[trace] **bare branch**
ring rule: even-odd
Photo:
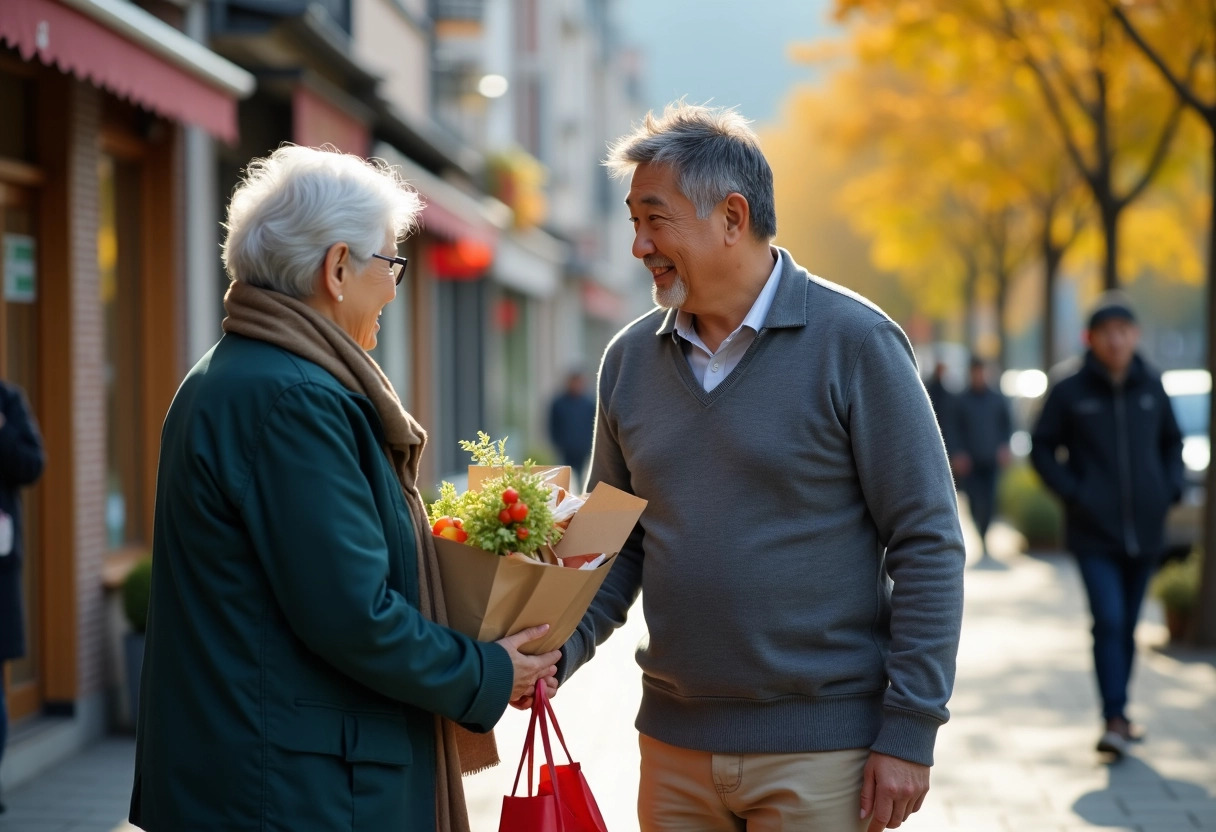
[[[1181,100],[1176,99],[1176,103],[1159,136],[1152,155],[1139,180],[1124,196],[1114,198],[1116,212],[1121,210],[1140,195],[1154,177],[1163,163],[1168,153],[1169,148],[1181,119],[1185,106]]]
[[[1048,106],[1049,111],[1059,130],[1067,153],[1078,171],[1094,190],[1100,187],[1098,173],[1087,165],[1070,127],[1062,106],[1046,72],[1033,56],[1027,44],[1017,29],[1013,12],[1005,0],[1000,0],[999,5],[1003,13],[1004,21],[1001,30],[1004,35],[1021,44],[1025,50],[1023,61],[1035,76]]]
[[[1127,204],[1136,199],[1154,177],[1166,158],[1168,151],[1181,120],[1181,116],[1186,106],[1182,98],[1177,98],[1173,109],[1166,121],[1150,159],[1139,181],[1122,199],[1116,198],[1116,210],[1120,210]],[[1184,83],[1188,85],[1193,81],[1201,52],[1197,50],[1191,57]]]
[[[1207,103],[1201,100],[1192,85],[1184,82],[1173,71],[1158,52],[1144,37],[1127,16],[1116,0],[1106,0],[1107,5],[1124,30],[1145,56],[1158,70],[1167,83],[1173,88],[1178,97],[1203,117],[1210,127],[1216,130],[1216,103]]]

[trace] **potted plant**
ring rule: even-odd
[[[1171,642],[1180,642],[1185,640],[1189,631],[1191,621],[1198,606],[1200,578],[1200,557],[1196,549],[1184,561],[1172,561],[1163,566],[1153,578],[1151,589],[1152,594],[1162,605]]]
[[[130,631],[124,637],[124,659],[132,725],[137,721],[139,702],[139,691],[151,588],[152,562],[150,558],[144,558],[136,563],[122,584],[122,604],[125,616],[130,626]]]
[[[1042,483],[1034,469],[1028,463],[1020,463],[1007,469],[1001,478],[998,494],[999,513],[1005,518],[1022,534],[1031,550],[1052,550],[1058,548],[1062,537],[1063,513],[1059,503],[1055,497]]]

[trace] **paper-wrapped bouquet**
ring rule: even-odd
[[[602,483],[586,497],[570,493],[570,468],[514,464],[505,454],[505,440],[493,444],[487,434],[478,433],[479,441],[460,443],[474,458],[468,472],[468,490],[461,494],[446,481],[430,511],[450,626],[479,640],[492,641],[538,623],[551,625],[545,637],[525,646],[524,652],[537,653],[559,648],[574,631],[644,509],[646,501]]]

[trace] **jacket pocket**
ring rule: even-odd
[[[338,756],[351,763],[373,763],[396,766],[411,765],[413,757],[406,719],[402,716],[387,712],[354,710],[339,705],[298,699],[295,708],[282,715],[276,722],[272,740],[277,746],[290,751]]]

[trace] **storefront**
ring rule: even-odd
[[[29,654],[8,668],[9,711],[14,721],[43,714],[75,717],[82,731],[97,733],[109,716],[105,696],[103,580],[146,552],[150,540],[159,426],[186,365],[184,323],[186,312],[184,207],[185,124],[227,143],[237,139],[236,100],[252,92],[253,78],[149,13],[119,0],[4,0],[0,11],[0,375],[24,387],[43,433],[48,462],[42,481],[27,494],[25,594]],[[15,776],[6,757],[7,781]]]

